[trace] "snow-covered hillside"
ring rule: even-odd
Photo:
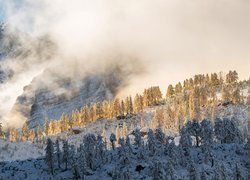
[[[216,125],[213,130],[211,122],[207,121],[201,122],[200,142],[198,146],[191,142],[191,134],[195,133],[193,128],[197,129],[195,122],[188,125],[182,129],[181,136],[178,144],[173,140],[174,136],[170,136],[164,133],[159,129],[152,131],[151,129],[145,134],[136,129],[133,134],[133,139],[131,142],[131,136],[127,136],[126,140],[122,138],[118,140],[115,138],[105,141],[101,136],[96,136],[92,134],[87,134],[81,138],[82,142],[80,147],[74,147],[74,145],[68,145],[66,141],[59,140],[55,145],[49,144],[51,140],[47,140],[46,157],[21,161],[5,162],[1,163],[0,177],[3,179],[32,179],[36,178],[41,179],[135,179],[155,179],[159,180],[172,179],[178,179],[191,180],[196,179],[200,180],[207,179],[230,179],[228,180],[240,179],[244,180],[250,178],[250,137],[246,144],[242,144],[242,136],[238,133],[239,131],[232,123],[230,126],[230,120],[224,119],[225,124],[220,127]],[[219,130],[222,128],[226,130],[224,135],[227,141],[219,143],[218,141],[221,137]],[[106,145],[107,142],[116,142],[112,149],[107,149]],[[232,124],[234,127],[230,130]]]
[[[78,127],[72,128],[79,132],[75,133],[71,131],[59,134],[52,136],[50,136],[54,141],[58,138],[62,140],[67,139],[69,143],[78,147],[82,142],[83,137],[87,134],[91,133],[98,134],[102,134],[104,129],[106,132],[106,138],[108,139],[111,133],[116,133],[116,128],[120,125],[125,123],[127,127],[127,134],[131,133],[136,127],[142,129],[146,128],[151,127],[151,123],[154,117],[154,113],[157,108],[164,108],[168,105],[163,105],[161,106],[157,106],[145,109],[145,112],[136,115],[130,118],[126,119],[116,120],[118,119],[100,119],[94,122],[89,124],[83,128]],[[11,142],[2,140],[1,143],[2,150],[0,151],[0,155],[1,161],[7,161],[22,160],[30,158],[37,158],[44,154],[44,151],[45,145],[41,143],[21,142]],[[239,127],[244,134],[244,128],[248,127],[249,118],[248,115],[250,108],[250,106],[242,105],[229,105],[225,107],[223,106],[218,106],[218,117],[225,118],[230,118],[234,117]],[[173,134],[171,135],[178,134],[178,132],[173,132],[167,131],[164,133]],[[203,109],[202,113],[206,114],[207,109]],[[178,144],[179,137],[176,137],[176,143]],[[23,156],[19,156],[23,153]],[[31,152],[28,151],[31,150]]]
[[[70,145],[74,145],[78,147],[82,142],[83,137],[87,134],[91,133],[98,134],[102,134],[104,129],[106,132],[106,138],[108,138],[112,132],[115,133],[117,127],[121,124],[126,123],[129,132],[130,129],[131,131],[137,127],[142,127],[141,123],[144,122],[144,127],[145,123],[149,124],[153,115],[151,111],[149,112],[142,113],[127,119],[122,120],[110,119],[101,119],[95,122],[89,124],[83,128],[75,128],[71,131],[64,133],[59,134],[50,137],[55,141],[57,139],[62,139],[60,140],[67,139]],[[33,158],[38,158],[44,155],[44,151],[45,145],[43,142],[35,142],[33,143],[28,141],[26,142],[10,142],[6,140],[0,140],[0,161],[8,161],[23,160]],[[76,134],[73,132],[74,129],[80,132]]]

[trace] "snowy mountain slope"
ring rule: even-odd
[[[76,150],[74,147],[70,146],[68,153],[68,164],[67,169],[64,161],[60,161],[60,167],[58,166],[57,155],[52,159],[54,168],[53,175],[47,163],[52,160],[43,158],[31,159],[22,161],[6,162],[1,163],[0,177],[3,179],[32,179],[36,178],[43,179],[80,179],[81,176],[85,179],[174,179],[182,179],[187,180],[196,179],[200,180],[207,179],[244,179],[249,179],[250,160],[249,157],[250,144],[244,144],[237,142],[226,144],[219,144],[214,142],[211,144],[203,144],[199,147],[192,146],[189,141],[187,135],[182,134],[181,144],[177,145],[165,135],[152,131],[147,133],[146,137],[147,141],[141,144],[140,134],[135,135],[137,139],[135,142],[129,142],[126,137],[126,143],[121,141],[114,149],[105,150],[104,144],[100,144],[100,139],[96,142],[90,134],[84,137],[82,146]],[[64,158],[65,149],[62,148],[62,156],[58,156]]]
[[[152,118],[153,114],[150,112],[146,113],[143,113],[128,119],[121,120],[111,119],[101,119],[95,122],[89,124],[83,128],[73,128],[80,131],[82,133],[75,134],[71,131],[64,133],[58,134],[54,136],[50,136],[54,142],[57,138],[62,140],[67,139],[70,145],[74,145],[78,147],[82,142],[83,137],[87,134],[92,133],[97,134],[101,134],[105,128],[106,134],[106,138],[109,139],[110,134],[116,132],[116,128],[121,124],[126,123],[128,130],[129,134],[129,130],[133,130],[137,127],[141,127],[141,121],[146,122],[143,124],[149,124]],[[38,158],[44,155],[44,151],[45,145],[43,142],[35,142],[33,143],[28,141],[26,142],[11,142],[4,140],[0,140],[0,161],[8,161],[23,160],[33,158]]]
[[[27,142],[17,142],[13,143],[8,141],[2,140],[0,140],[0,161],[10,161],[23,160],[33,158],[37,158],[44,155],[44,151],[43,144]]]
[[[91,133],[98,134],[102,134],[105,128],[106,134],[106,138],[109,139],[111,133],[116,133],[116,128],[121,124],[126,123],[127,129],[127,133],[131,133],[136,127],[144,129],[151,126],[151,122],[153,118],[155,110],[158,108],[163,108],[167,105],[153,107],[145,109],[145,112],[136,115],[131,118],[119,120],[113,119],[101,119],[95,122],[89,124],[83,128],[73,128],[80,131],[82,133],[75,134],[71,131],[51,136],[52,140],[54,141],[58,138],[62,140],[67,139],[70,145],[74,145],[78,147],[82,142],[83,137],[87,134]],[[13,145],[7,149],[3,149],[0,152],[0,157],[2,157],[1,161],[5,161],[22,160],[30,158],[30,156],[18,156],[21,154],[26,152],[21,152],[26,149],[19,149],[18,147],[23,147],[27,146],[27,149],[34,149],[32,158],[37,158],[41,156],[41,149],[36,148],[42,146],[44,149],[44,146],[39,143],[34,143],[18,142],[19,145],[14,145],[17,143],[13,142]],[[218,106],[218,117],[225,118],[230,118],[234,116],[239,126],[243,132],[243,127],[247,127],[249,118],[248,113],[250,110],[250,106],[242,105],[230,105],[226,107],[222,106]],[[169,133],[172,135],[178,134],[178,132],[168,132],[170,131],[164,133]],[[11,142],[1,141],[4,142],[1,146],[4,147],[6,143],[11,144]],[[175,139],[176,139],[176,144],[180,143],[178,135]],[[206,110],[202,109],[202,113],[206,114]],[[9,151],[13,152],[13,155],[7,152]],[[16,146],[18,150],[14,150]]]
[[[125,76],[120,67],[114,66],[109,68],[109,70],[99,71],[94,73],[88,72],[84,73],[76,69],[72,76],[65,73],[57,72],[59,70],[49,69],[45,70],[41,75],[35,78],[29,85],[25,87],[22,95],[18,97],[16,102],[12,110],[12,114],[19,114],[29,120],[28,121],[30,128],[36,127],[38,124],[43,125],[46,118],[50,119],[59,119],[63,113],[70,115],[72,111],[92,103],[112,99],[120,89],[126,83],[128,76]],[[60,66],[59,68],[65,68]]]

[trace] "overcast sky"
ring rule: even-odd
[[[241,78],[249,78],[250,60],[250,1],[246,0],[192,0],[188,1],[184,0],[129,0],[125,1],[121,0],[95,0],[91,1],[85,0],[22,0],[18,1],[12,0],[0,0],[0,6],[7,9],[6,19],[9,23],[23,31],[36,35],[44,33],[49,33],[56,37],[63,51],[67,51],[68,55],[76,54],[89,53],[93,53],[98,49],[103,49],[109,47],[109,49],[118,48],[122,51],[133,53],[143,61],[146,67],[148,73],[142,77],[133,80],[136,85],[141,84],[141,87],[146,87],[152,85],[160,85],[164,90],[169,83],[175,83],[198,73],[208,73],[233,70],[237,70]]]

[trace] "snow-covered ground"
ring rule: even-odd
[[[3,161],[8,161],[23,160],[33,158],[37,158],[44,155],[44,144],[36,143],[28,142],[30,141],[24,142],[11,142],[4,140],[0,140],[0,162]]]
[[[141,122],[148,124],[152,120],[154,111],[156,107],[151,108],[147,108],[144,113],[141,113],[128,119],[119,120],[113,119],[101,119],[89,124],[83,128],[78,129],[82,132],[79,134],[75,134],[71,132],[63,133],[54,136],[50,136],[54,142],[58,138],[62,140],[67,139],[70,144],[78,146],[82,143],[82,140],[85,135],[91,133],[98,134],[102,134],[104,129],[106,132],[106,138],[109,139],[111,133],[116,133],[116,127],[120,124],[126,123],[126,125],[128,128],[128,133],[133,130],[137,127],[141,128]],[[8,161],[23,160],[31,158],[36,158],[40,157],[44,155],[44,151],[45,145],[41,143],[23,142],[11,142],[4,140],[0,140],[0,161]],[[242,105],[230,105],[226,107],[222,106],[218,107],[218,117],[225,117],[230,118],[235,116],[239,123],[239,127],[248,127],[248,114],[250,110],[250,106]],[[205,113],[206,110],[203,110],[203,113]]]
[[[141,121],[148,122],[152,119],[152,113],[150,113],[152,109],[148,112],[139,114],[128,119],[121,120],[111,119],[101,119],[89,124],[83,128],[77,128],[82,132],[79,134],[74,134],[72,131],[55,135],[50,137],[54,142],[57,138],[61,140],[68,139],[69,144],[73,145],[78,146],[82,143],[83,137],[87,134],[92,133],[97,134],[101,134],[105,128],[107,139],[108,139],[111,133],[115,133],[116,127],[120,124],[126,123],[129,129],[134,129],[140,126]],[[0,161],[8,161],[23,160],[33,158],[38,158],[44,155],[44,150],[45,146],[42,142],[37,144],[37,142],[33,143],[28,141],[26,142],[10,142],[6,140],[0,140]]]
[[[101,164],[96,161],[92,162],[99,165],[93,170],[88,169],[86,164],[84,165],[85,169],[84,179],[88,180],[97,179],[111,180],[112,179],[155,179],[159,180],[166,179],[181,179],[185,180],[194,179],[202,180],[207,179],[224,179],[231,180],[238,179],[247,180],[250,176],[250,162],[249,149],[247,150],[243,144],[234,143],[230,144],[215,144],[210,152],[212,156],[207,156],[207,151],[203,152],[202,147],[190,147],[190,152],[188,156],[182,153],[181,147],[170,143],[162,144],[155,139],[153,145],[154,149],[150,149],[149,144],[145,143],[140,147],[131,143],[131,147],[125,144],[124,150],[122,147],[118,147],[113,150],[105,151],[105,154]],[[76,165],[78,173],[75,173],[74,165],[70,165],[66,171],[63,161],[61,164],[61,168],[57,167],[57,163],[54,159],[54,175],[51,174],[46,163],[45,158],[31,159],[22,161],[6,162],[0,163],[0,179],[79,179],[80,165],[84,160],[76,155],[77,167]],[[94,156],[93,159],[98,158]]]

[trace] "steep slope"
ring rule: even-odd
[[[81,73],[73,70],[76,74],[68,76],[68,73],[60,73],[52,69],[48,69],[41,75],[37,77],[32,81],[30,85],[26,86],[22,95],[18,97],[18,98],[12,110],[12,115],[17,115],[23,117],[28,120],[29,125],[31,128],[35,127],[39,124],[43,125],[46,118],[51,119],[59,119],[63,112],[64,113],[70,115],[72,111],[84,106],[88,104],[100,101],[112,99],[117,93],[121,87],[125,85],[128,77],[124,73],[118,66],[114,66],[109,68],[109,70],[99,71],[92,73]]]

